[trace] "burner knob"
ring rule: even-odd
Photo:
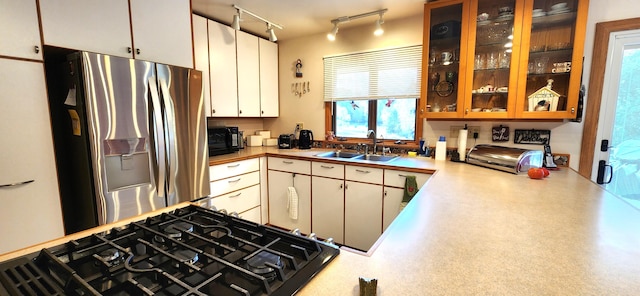
[[[291,231],[292,234],[300,236],[301,234],[300,230],[299,229],[295,229]]]
[[[216,206],[212,205],[210,205],[209,208],[210,209],[213,211],[218,211]]]
[[[317,235],[314,233],[310,233],[308,236],[308,238],[313,240],[317,240]]]
[[[333,238],[326,238],[324,242],[330,245],[335,245],[334,240]]]
[[[225,214],[225,215],[228,214],[227,210],[225,209],[220,209],[219,212]]]
[[[240,217],[238,213],[234,211],[235,212],[231,212],[229,215],[237,218],[241,218]]]

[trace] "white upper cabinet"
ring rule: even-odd
[[[0,55],[16,57],[29,59],[42,60],[42,55],[40,39],[40,33],[38,25],[37,10],[35,0],[0,0]]]
[[[44,44],[54,46],[100,53],[131,58],[135,58],[191,68],[193,64],[191,33],[191,13],[189,0],[131,0],[131,16],[129,8],[129,0],[96,1],[62,0],[39,1],[44,39]]]
[[[237,77],[236,54],[236,38],[235,31],[230,27],[210,20],[208,22],[210,82],[211,92],[211,105],[210,112],[212,117],[238,117],[238,90]]]
[[[44,44],[61,47],[101,53],[129,58],[133,57],[131,50],[131,33],[129,17],[129,5],[127,0],[95,1],[69,0],[48,0],[39,2],[44,40]]]
[[[236,31],[237,48],[238,105],[238,112],[240,117],[260,117],[260,65],[259,56],[258,37],[240,31]]]
[[[194,40],[193,41],[194,51],[195,69],[202,71],[203,91],[203,98],[205,106],[205,116],[211,116],[211,101],[210,86],[209,63],[208,36],[208,27],[206,18],[196,15],[192,15]]]
[[[259,47],[260,79],[260,97],[261,117],[279,117],[279,98],[278,59],[278,46],[277,44],[264,39],[259,39]]]
[[[135,57],[139,59],[186,67],[193,68],[191,21],[191,9],[189,0],[131,0],[131,18],[133,37],[133,44],[135,47]]]

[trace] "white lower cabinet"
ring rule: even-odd
[[[312,180],[312,232],[316,234],[318,238],[324,239],[333,238],[336,243],[344,244],[344,179],[332,179],[313,175]]]
[[[351,181],[345,181],[345,215],[344,220],[345,228],[344,232],[345,239],[344,243],[348,246],[356,248],[365,251],[372,247],[372,246],[380,236],[382,232],[382,200],[383,190],[382,185],[362,183]]]
[[[269,170],[268,173],[269,186],[268,190],[269,194],[269,224],[290,230],[299,229],[303,234],[307,234],[311,233],[311,176],[299,174],[292,172]],[[297,219],[290,217],[289,196],[289,187],[294,187],[298,197]]]
[[[404,194],[404,188],[398,188],[388,187],[384,186],[383,209],[383,227],[382,231],[384,232],[395,218],[397,217],[401,210],[401,205]]]

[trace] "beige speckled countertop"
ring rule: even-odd
[[[532,180],[523,175],[516,175],[466,164],[437,161],[425,158],[401,158],[388,164],[436,172],[377,242],[374,250],[364,255],[345,250],[302,289],[297,295],[358,295],[358,276],[378,278],[378,295],[638,295],[640,288],[640,212],[612,194],[567,168],[554,172],[545,180]],[[212,158],[210,163],[215,164],[272,153],[293,157],[312,157],[321,150],[280,150],[273,148],[252,147],[238,153]],[[0,256],[0,261],[29,252],[31,248]]]

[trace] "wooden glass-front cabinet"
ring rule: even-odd
[[[587,0],[456,0],[430,2],[425,4],[423,63],[423,71],[420,113],[422,117],[433,119],[568,119],[576,116],[581,81],[583,48],[588,4]]]

